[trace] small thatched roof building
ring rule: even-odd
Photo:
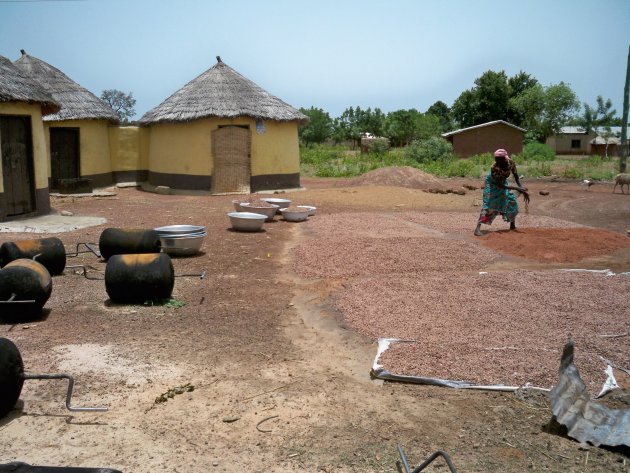
[[[214,66],[191,81],[141,118],[140,124],[151,128],[149,154],[149,181],[153,184],[185,189],[207,189],[216,193],[245,192],[267,189],[299,187],[299,152],[297,126],[308,118],[297,110],[241,75],[218,58]]]
[[[0,55],[0,222],[14,216],[22,216],[30,214],[42,214],[50,212],[46,148],[42,118],[43,114],[56,113],[59,109],[59,104],[41,86],[26,75],[7,58]]]
[[[61,71],[42,60],[28,54],[22,49],[20,58],[14,64],[31,78],[41,85],[62,106],[58,112],[44,117],[45,127],[49,144],[51,186],[56,187],[60,179],[70,180],[80,178],[90,178],[96,186],[112,183],[112,172],[109,149],[108,126],[119,123],[118,116],[108,105],[92,93],[75,82]]]

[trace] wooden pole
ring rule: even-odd
[[[629,47],[626,78],[624,90],[623,110],[622,119],[621,147],[620,168],[620,172],[622,173],[626,172],[628,153],[628,136],[627,132],[629,115],[630,97],[630,47]]]

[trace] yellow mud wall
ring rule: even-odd
[[[255,120],[250,118],[224,119],[208,118],[185,123],[171,124],[155,124],[150,126],[149,153],[149,168],[152,172],[197,175],[212,175],[213,167],[211,133],[220,126],[239,125],[248,125],[251,133],[251,176],[271,174],[290,174],[299,172],[299,151],[297,123],[291,123],[264,121],[262,133],[257,132]]]
[[[252,130],[252,148],[251,171],[252,176],[274,174],[291,174],[299,172],[299,148],[297,126],[297,122],[279,122],[263,121],[264,132],[260,135],[256,130],[255,124],[249,128]]]
[[[112,171],[146,171],[148,168],[148,157],[150,129],[133,126],[116,127],[114,126],[109,128],[109,141]]]
[[[65,120],[67,121],[45,122],[46,135],[47,143],[50,143],[50,128],[59,128],[63,127],[72,128],[79,128],[80,154],[80,176],[86,176],[107,173],[111,172],[111,166],[108,129],[109,125],[107,120]],[[50,148],[48,151],[48,161],[50,164]]]
[[[27,115],[31,116],[31,120],[35,184],[36,189],[48,189],[48,158],[47,141],[42,120],[41,109],[41,105],[18,102],[0,102],[0,115],[19,115],[23,116]],[[0,192],[4,192],[2,173],[2,168],[0,165]]]

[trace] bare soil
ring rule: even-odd
[[[192,196],[151,194],[134,189],[118,189],[116,197],[53,198],[54,210],[108,218],[105,225],[57,235],[69,249],[79,242],[95,242],[106,227],[150,228],[173,224],[205,225],[209,231],[200,255],[172,260],[177,274],[207,271],[207,278],[177,278],[173,297],[185,305],[119,305],[110,303],[102,281],[87,280],[70,268],[53,280],[53,291],[41,319],[13,325],[0,325],[0,334],[18,344],[28,373],[71,372],[76,378],[74,404],[81,406],[108,405],[109,413],[72,413],[63,409],[64,383],[52,381],[26,381],[18,407],[0,422],[0,463],[18,460],[37,465],[109,467],[128,472],[170,471],[196,473],[212,471],[291,472],[396,472],[398,443],[414,465],[437,449],[448,451],[460,471],[480,472],[491,471],[628,471],[628,451],[582,446],[566,437],[553,423],[545,394],[523,390],[516,393],[477,392],[375,381],[368,376],[376,350],[374,336],[355,332],[338,303],[353,285],[370,279],[369,265],[386,272],[387,264],[376,259],[375,240],[396,241],[396,256],[414,278],[421,277],[428,286],[438,283],[442,271],[431,257],[431,247],[454,254],[461,251],[463,272],[534,272],[546,281],[550,271],[566,266],[516,257],[485,246],[471,235],[479,212],[481,190],[468,191],[465,196],[432,194],[411,188],[384,186],[343,187],[343,181],[304,179],[306,191],[289,194],[296,205],[317,205],[317,216],[299,224],[278,220],[265,224],[265,232],[247,234],[231,231],[226,213],[232,210],[232,196]],[[550,196],[533,198],[529,215],[522,218],[523,238],[534,227],[524,224],[528,218],[544,228],[602,228],[625,236],[630,212],[630,196],[611,193],[602,185],[585,192],[577,183],[527,183],[534,196],[538,189],[550,190]],[[392,226],[359,226],[358,242],[372,257],[358,261],[359,270],[337,269],[336,275],[318,275],[317,268],[303,268],[298,259],[303,243],[317,243],[316,219],[359,218],[364,215],[390,221]],[[630,271],[630,251],[622,249],[606,254],[594,254],[580,261],[585,268]],[[88,264],[100,275],[106,265],[86,253],[67,262]],[[418,262],[408,230],[423,237],[425,246],[416,248],[428,267],[426,272]],[[574,312],[591,311],[596,325],[597,307],[575,299]],[[330,227],[329,244],[342,243],[344,226]],[[516,293],[513,304],[528,305],[537,294]],[[2,233],[0,241],[23,239],[28,235]],[[447,187],[474,184],[478,181],[447,181]],[[599,293],[612,295],[625,289],[601,287]],[[622,355],[628,357],[627,338],[621,337]],[[425,471],[445,471],[442,461]],[[628,311],[617,314],[619,319],[628,321]],[[499,221],[489,231],[506,229]],[[189,383],[195,390],[176,389]],[[444,218],[455,213],[457,222]]]

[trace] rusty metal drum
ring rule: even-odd
[[[99,249],[103,259],[108,260],[112,255],[129,254],[159,253],[161,246],[159,235],[155,230],[149,229],[106,228],[102,233],[99,239]]]
[[[30,259],[17,259],[6,265],[0,272],[0,318],[8,321],[17,322],[27,321],[40,315],[42,309],[49,298],[52,291],[52,277],[46,268],[41,264]]]
[[[0,266],[4,266],[15,260],[24,258],[29,259],[33,259],[45,266],[50,275],[58,275],[62,273],[66,265],[66,251],[61,239],[54,237],[49,238],[24,240],[5,242],[0,246]]]
[[[175,275],[171,259],[166,253],[146,253],[144,254],[135,254],[113,255],[108,261],[105,272],[105,280],[106,290],[112,302],[119,303],[141,303],[148,301],[170,299],[174,286]]]

